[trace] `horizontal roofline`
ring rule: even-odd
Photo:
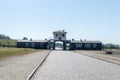
[[[103,43],[100,41],[71,41],[71,43]]]
[[[59,30],[57,31],[52,32],[55,33],[62,33],[60,32],[64,33],[68,33],[63,30]]]
[[[48,40],[17,40],[17,42],[48,42]]]

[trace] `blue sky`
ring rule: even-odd
[[[120,36],[119,38],[120,30],[120,0],[0,0],[0,33],[3,34],[8,35],[12,38],[21,39],[25,36],[29,38],[37,39],[41,39],[53,37],[52,32],[58,30],[65,30],[68,32],[67,37],[69,39],[73,39],[71,38],[78,39],[97,40],[99,40],[103,42],[104,43],[111,43],[120,44]]]

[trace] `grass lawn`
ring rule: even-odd
[[[28,53],[38,51],[34,49],[24,48],[0,48],[0,59],[3,58],[7,57],[20,55]]]

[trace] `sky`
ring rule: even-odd
[[[43,39],[48,38],[48,39],[53,38],[53,31],[62,30],[64,30],[68,32],[67,35],[67,39],[71,39],[73,38],[76,40],[84,39],[89,40],[99,40],[104,43],[109,43],[120,44],[120,0],[0,0],[0,34],[4,34],[9,36],[12,38],[17,39],[21,39],[26,36],[26,37],[39,40]]]

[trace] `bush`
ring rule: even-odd
[[[106,54],[113,54],[113,52],[109,51],[107,51]]]

